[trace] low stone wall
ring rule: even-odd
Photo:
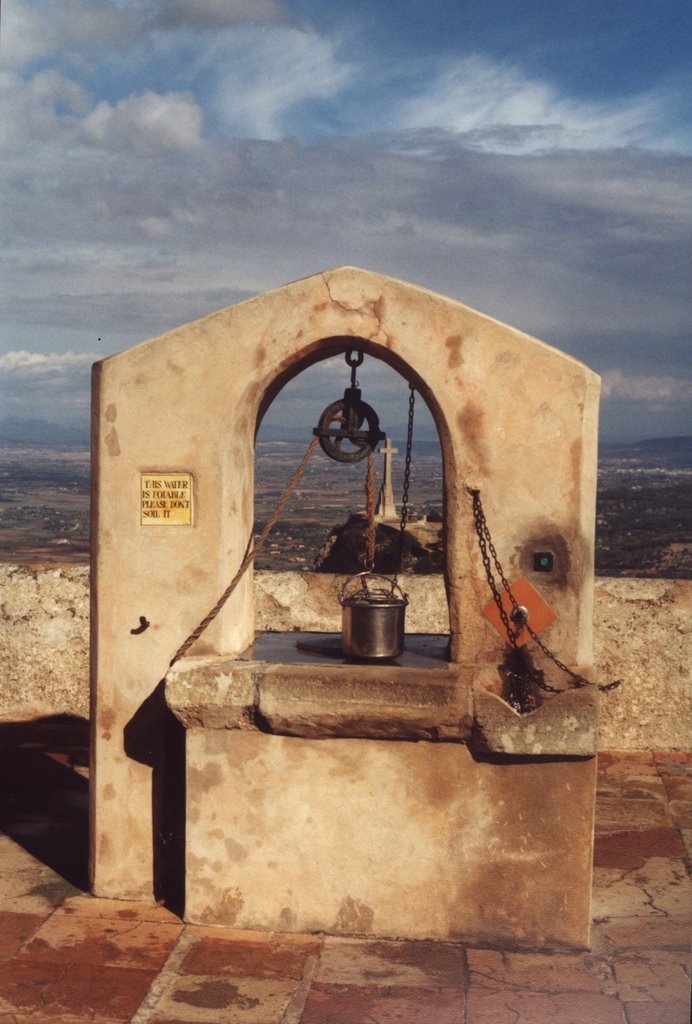
[[[26,718],[65,712],[85,717],[89,715],[89,568],[84,566],[37,568],[26,566],[0,565],[0,662],[2,669],[0,692],[0,719]]]
[[[600,579],[595,582],[595,660],[597,677],[605,681],[620,677],[624,684],[601,700],[599,746],[603,749],[640,750],[688,750],[692,748],[690,665],[690,633],[692,629],[692,581],[651,579]],[[35,567],[2,565],[0,569],[0,653],[3,669],[0,693],[0,719],[8,720],[60,713],[88,716],[89,570],[82,566]],[[260,630],[287,631],[296,630],[339,631],[340,613],[337,598],[341,578],[319,574],[258,572],[255,577],[257,624]],[[407,576],[405,586],[410,598],[406,629],[412,632],[445,632],[447,628],[445,595],[441,577]]]

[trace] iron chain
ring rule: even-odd
[[[479,542],[479,546],[489,586],[509,642],[512,647],[516,648],[519,631],[512,628],[509,618],[502,602],[501,596],[496,584],[490,560],[491,555],[505,592],[508,594],[514,608],[518,606],[512,594],[499,561],[485,518],[479,490],[468,489],[469,493],[473,496],[473,515]]]
[[[575,688],[591,685],[597,685],[600,692],[607,692],[621,685],[621,680],[616,680],[606,685],[594,684],[568,667],[551,652],[520,613],[519,607],[504,573],[491,537],[483,508],[479,489],[466,488],[473,499],[473,514],[479,545],[488,583],[511,647],[516,649],[521,628],[516,630],[511,625],[510,618],[505,609],[495,579],[490,559],[490,555],[504,591],[508,596],[512,608],[533,640],[544,654],[562,671],[572,679]],[[532,680],[542,689],[554,693],[564,692],[559,688],[554,687],[537,677]]]

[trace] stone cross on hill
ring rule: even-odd
[[[391,440],[387,438],[385,446],[378,449],[378,453],[384,455],[384,477],[379,496],[376,517],[382,520],[398,520],[398,515],[393,494],[391,464],[393,455],[398,453],[398,449],[391,445]]]

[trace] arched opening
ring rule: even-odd
[[[326,408],[343,397],[345,389],[355,383],[365,401],[375,412],[383,438],[374,448],[375,478],[368,483],[375,510],[375,572],[416,576],[416,590],[425,586],[423,577],[433,577],[431,584],[441,593],[442,610],[428,631],[449,633],[449,625],[443,583],[446,565],[444,464],[439,432],[428,404],[425,386],[400,359],[387,356],[363,338],[326,339],[292,363],[269,385],[260,409],[255,448],[255,532],[262,530],[313,436],[313,432]],[[317,446],[289,502],[255,562],[255,574],[290,572],[336,574],[346,577],[363,570],[367,564],[368,457],[352,461],[336,461]],[[359,450],[344,440],[344,448],[357,455]],[[420,617],[413,617],[418,631],[422,633]],[[364,360],[354,368],[355,356]],[[351,366],[346,358],[352,352]]]

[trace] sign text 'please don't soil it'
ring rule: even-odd
[[[169,473],[154,473],[141,474],[141,525],[192,525],[192,474],[179,472]]]

